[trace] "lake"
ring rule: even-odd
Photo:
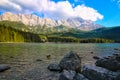
[[[58,80],[59,73],[55,72],[50,72],[47,68],[47,66],[51,63],[55,62],[59,62],[63,57],[66,54],[71,50],[77,52],[82,58],[82,63],[83,65],[86,64],[94,65],[95,59],[94,61],[93,56],[98,56],[103,57],[114,54],[115,53],[120,53],[120,48],[120,44],[115,43],[103,44],[94,44],[90,43],[86,44],[69,43],[71,44],[65,43],[0,43],[0,64],[6,64],[11,66],[11,69],[8,70],[4,72],[0,73],[0,80]],[[51,55],[50,59],[49,59],[45,56],[50,55]],[[115,50],[116,48],[119,49],[119,50]],[[94,53],[91,53],[92,52]]]

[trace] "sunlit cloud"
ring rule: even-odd
[[[80,17],[86,20],[88,20],[95,21],[99,19],[103,19],[103,15],[101,14],[96,10],[94,8],[88,7],[84,5],[79,5],[75,6],[68,1],[70,0],[56,2],[49,0],[25,0],[27,1],[23,0],[0,0],[0,11],[4,11],[8,12],[9,11],[15,13],[22,13],[27,14],[25,13],[29,14],[37,12],[37,13],[42,14],[40,13],[44,14],[44,17],[55,19],[55,20],[60,19],[65,19],[73,17]],[[75,0],[75,2],[82,1],[84,0]]]

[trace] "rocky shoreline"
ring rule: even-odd
[[[59,79],[58,78],[54,80],[119,80],[120,80],[120,54],[114,54],[110,56],[101,58],[97,56],[92,57],[96,60],[96,61],[94,65],[90,66],[92,65],[82,65],[82,57],[81,57],[75,52],[71,51],[63,57],[59,63],[53,63],[48,65],[48,69],[55,72],[54,75],[56,72],[61,75],[57,75],[59,76]],[[4,64],[0,64],[0,71],[1,73],[5,71],[10,69],[11,67],[8,65]],[[41,59],[37,59],[36,61],[42,61]],[[45,79],[43,80],[47,80],[49,79]],[[49,80],[52,80],[52,76],[51,79]]]
[[[95,65],[94,66],[88,65],[86,65],[82,66],[81,64],[81,60],[82,58],[78,56],[79,55],[75,52],[71,51],[66,55],[65,55],[63,59],[58,63],[60,64],[54,63],[50,64],[48,67],[49,70],[51,71],[55,71],[60,72],[59,80],[120,80],[120,54],[114,54],[114,55],[102,58],[100,58],[96,56],[92,57],[95,59],[96,59]]]

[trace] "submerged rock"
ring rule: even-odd
[[[60,62],[59,65],[63,71],[65,69],[68,70],[72,70],[77,72],[81,72],[81,59],[78,55],[78,54],[72,51],[70,52],[66,55],[64,57]]]
[[[46,55],[47,60],[48,59],[52,58],[51,57],[50,53],[49,55]]]
[[[44,61],[41,59],[36,59],[36,61]]]
[[[114,48],[114,50],[120,50],[118,48]]]
[[[116,72],[110,71],[106,69],[100,67],[94,66],[85,65],[83,68],[82,74],[91,80],[120,80],[119,75],[120,77],[120,72]]]
[[[0,72],[6,71],[6,70],[10,69],[10,66],[5,65],[1,64],[3,65],[0,65]]]
[[[118,60],[116,59],[117,57],[113,57],[109,58],[106,58],[97,60],[95,64],[97,64],[95,65],[101,67],[114,71],[120,70],[120,65],[119,58],[118,56]]]
[[[89,52],[92,54],[93,54],[93,52]]]
[[[93,58],[97,60],[100,59],[101,59],[101,58],[97,56],[93,56]]]
[[[76,72],[71,70],[67,71],[68,70],[63,70],[63,71],[60,76],[59,79],[60,80],[74,80],[74,78],[76,74]]]
[[[53,63],[49,65],[48,68],[50,71],[61,71],[61,69],[57,63]]]

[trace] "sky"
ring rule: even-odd
[[[11,12],[17,14],[15,13],[30,14],[34,14],[44,18],[50,18],[55,20],[71,18],[75,17],[79,17],[84,19],[85,20],[90,20],[107,27],[118,26],[120,26],[120,0],[0,0],[0,15],[6,12]]]

